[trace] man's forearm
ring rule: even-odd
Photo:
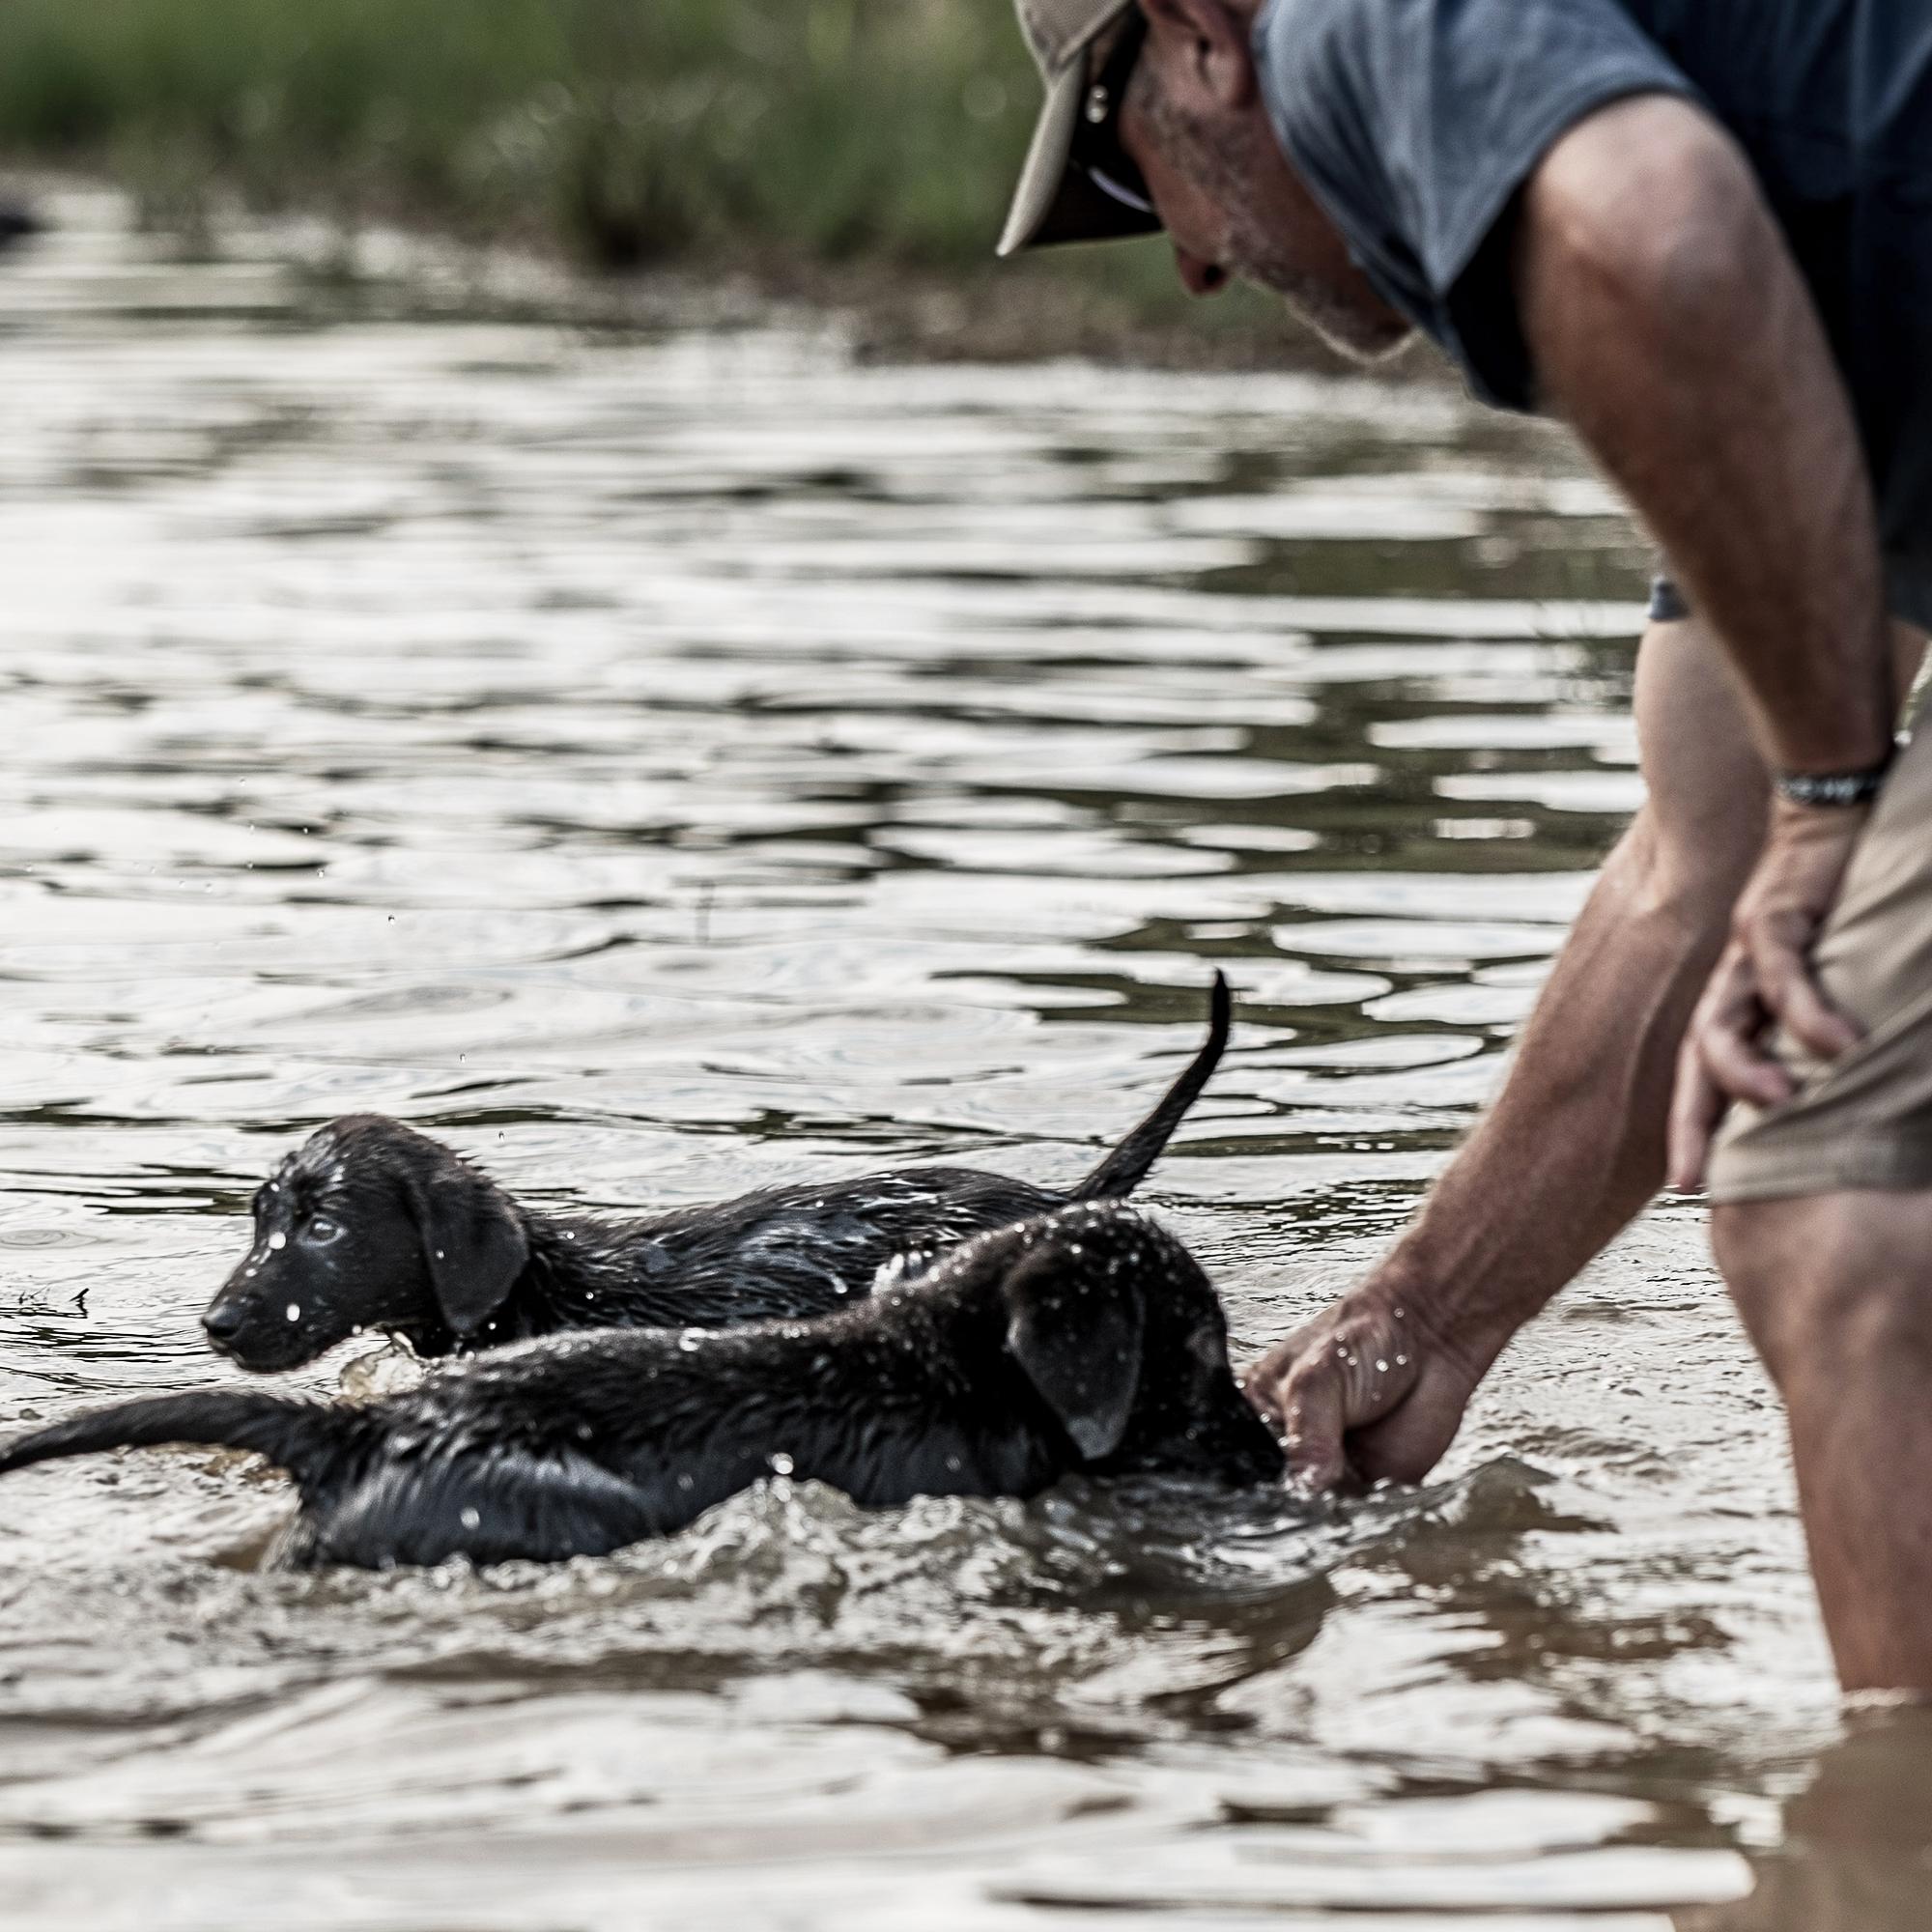
[[[1249,1397],[1282,1431],[1297,1479],[1328,1488],[1350,1467],[1366,1480],[1420,1481],[1453,1441],[1470,1395],[1505,1345],[1641,1207],[1662,1176],[1665,1114],[1676,1044],[1724,932],[1735,890],[1751,866],[1762,829],[1763,767],[1748,742],[1730,677],[1701,626],[1678,624],[1645,639],[1636,686],[1653,798],[1608,862],[1541,998],[1501,1095],[1439,1179],[1411,1228],[1375,1272],[1271,1350],[1247,1374]]]
[[[1646,1203],[1662,1178],[1665,1118],[1676,1053],[1687,1020],[1721,943],[1729,898],[1748,856],[1728,882],[1714,877],[1702,907],[1659,898],[1648,826],[1638,825],[1611,857],[1573,932],[1522,1040],[1504,1090],[1374,1278],[1402,1295],[1435,1333],[1482,1373],[1519,1326],[1535,1316]]]
[[[1861,770],[1886,756],[1894,725],[1880,558],[1870,487],[1849,405],[1806,289],[1740,153],[1694,107],[1651,96],[1604,110],[1559,142],[1525,190],[1516,264],[1523,325],[1546,397],[1570,421],[1644,517],[1737,669],[1755,708],[1760,739],[1774,769],[1811,772]]]

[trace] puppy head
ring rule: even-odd
[[[202,1317],[211,1345],[249,1370],[270,1371],[300,1366],[360,1328],[387,1328],[408,1336],[423,1352],[439,1352],[481,1327],[501,1304],[527,1258],[526,1235],[512,1204],[488,1179],[437,1143],[383,1116],[351,1116],[324,1126],[278,1167],[254,1197],[254,1243]]]
[[[1195,1474],[1237,1484],[1278,1479],[1284,1463],[1279,1446],[1237,1388],[1228,1358],[1226,1319],[1211,1283],[1178,1239],[1128,1208],[1103,1204],[1065,1208],[976,1242],[979,1267],[991,1266],[1007,1320],[1005,1346],[1086,1465],[1097,1473],[1159,1472]]]

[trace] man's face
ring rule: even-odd
[[[1354,354],[1381,354],[1407,336],[1408,324],[1379,299],[1349,258],[1340,237],[1289,166],[1263,107],[1245,30],[1249,9],[1218,11],[1235,28],[1216,40],[1201,32],[1189,16],[1192,9],[1150,6],[1150,30],[1119,118],[1120,142],[1142,175],[1173,244],[1181,280],[1196,295],[1215,294],[1235,276],[1277,293],[1325,336]]]

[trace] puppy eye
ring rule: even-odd
[[[315,1215],[307,1221],[300,1232],[303,1240],[314,1245],[326,1245],[336,1239],[343,1233],[340,1224],[326,1215]]]

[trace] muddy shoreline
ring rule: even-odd
[[[1110,284],[1099,250],[947,270],[870,260],[828,262],[780,247],[712,250],[619,273],[589,270],[536,232],[505,242],[466,239],[395,210],[355,221],[326,213],[265,214],[225,194],[198,197],[188,206],[132,200],[153,246],[187,265],[226,260],[286,260],[375,301],[407,293],[413,302],[573,317],[591,327],[738,326],[785,312],[793,322],[835,327],[860,361],[1008,364],[1078,359],[1105,365],[1192,371],[1270,371],[1364,377],[1402,385],[1455,383],[1455,376],[1430,345],[1420,340],[1380,363],[1362,365],[1337,353],[1272,300],[1250,291],[1163,313],[1149,307],[1144,276]],[[70,173],[0,158],[0,249],[33,246],[42,229],[59,226],[62,198],[124,195],[128,187],[108,175]]]

